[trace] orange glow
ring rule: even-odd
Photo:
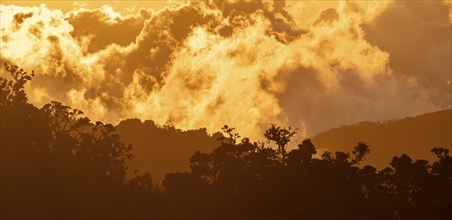
[[[91,1],[87,0],[77,1],[52,0],[48,1],[15,1],[5,0],[0,3],[7,5],[14,5],[26,7],[37,6],[44,4],[50,9],[55,9],[60,10],[65,13],[81,8],[90,9],[96,9],[101,7],[106,6],[110,7],[113,11],[118,12],[124,15],[133,14],[138,13],[141,8],[151,9],[157,11],[176,2],[176,1],[159,0],[131,1]]]
[[[205,127],[210,132],[215,132],[225,124],[236,127],[241,134],[257,139],[272,121],[300,128],[299,139],[339,125],[366,120],[382,120],[442,109],[450,107],[450,8],[447,2],[435,2],[349,1],[345,2],[333,1],[322,2],[310,1],[205,1],[38,1],[2,1],[1,61],[16,62],[28,69],[35,69],[38,75],[27,89],[32,103],[40,106],[52,100],[58,100],[85,111],[86,115],[95,119],[115,123],[127,118],[151,119],[162,124],[170,118],[176,126],[182,129]],[[326,120],[325,115],[335,115]]]

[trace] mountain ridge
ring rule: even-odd
[[[141,174],[147,172],[151,174],[155,182],[159,183],[167,173],[179,171],[189,171],[189,159],[197,150],[205,152],[209,152],[218,146],[216,134],[209,135],[205,128],[196,129],[183,131],[175,128],[171,125],[158,125],[154,122],[150,120],[142,121],[139,119],[125,119],[116,126],[116,130],[123,142],[127,144],[132,144],[132,151],[134,155],[134,159],[128,162],[129,169],[128,176],[130,177],[134,176],[134,172]]]
[[[343,151],[348,152],[359,142],[365,142],[370,148],[370,153],[366,162],[380,168],[387,166],[393,156],[405,153],[414,159],[424,158],[422,159],[432,160],[436,157],[429,151],[435,147],[442,147],[451,149],[452,145],[452,109],[426,113],[416,116],[379,122],[375,122],[365,121],[350,125],[346,125],[328,130],[317,134],[311,138],[316,147],[330,151]]]

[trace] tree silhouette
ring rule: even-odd
[[[231,144],[235,144],[240,137],[241,136],[237,133],[234,133],[235,128],[231,128],[227,125],[224,125],[221,129],[222,132],[228,136],[225,136],[223,135],[216,140],[220,141],[223,144],[227,143]]]
[[[34,71],[30,74],[25,71],[21,68],[15,65],[9,65],[5,62],[4,65],[5,69],[11,74],[12,80],[8,80],[4,78],[0,78],[1,89],[0,104],[4,106],[8,105],[16,106],[22,104],[26,104],[27,100],[26,95],[24,89],[25,84],[29,81],[34,77]]]
[[[278,151],[263,142],[252,142],[246,137],[241,138],[234,128],[225,125],[218,141],[218,147],[208,152],[196,151],[189,159],[190,171],[167,173],[161,186],[154,184],[151,174],[145,173],[126,178],[127,162],[133,159],[131,146],[123,143],[113,125],[90,121],[81,111],[54,101],[39,109],[28,103],[24,85],[34,76],[16,66],[5,64],[5,68],[11,75],[11,79],[0,78],[0,191],[0,219],[234,219],[449,219],[452,215],[452,159],[447,148],[434,148],[430,151],[438,157],[432,164],[422,159],[414,160],[407,154],[395,156],[386,168],[379,170],[372,166],[359,166],[370,152],[369,145],[359,141],[351,151],[324,152],[320,159],[313,156],[318,152],[312,141],[307,139],[286,154],[286,147],[297,130],[273,125],[264,132],[264,137],[278,146]],[[165,147],[169,136],[165,136],[164,140],[151,140],[149,144]],[[170,122],[161,127],[154,128],[180,133]]]
[[[119,213],[122,209],[113,208],[114,212],[105,210],[115,207],[114,203],[119,201],[120,193],[127,190],[125,176],[127,170],[126,161],[131,159],[130,147],[121,143],[112,125],[100,123],[93,124],[86,118],[79,118],[82,112],[58,102],[52,102],[39,109],[27,103],[24,86],[33,76],[16,66],[5,64],[5,69],[12,75],[11,80],[1,78],[1,101],[0,105],[1,125],[0,134],[1,166],[1,219],[20,218],[26,219],[43,218],[64,218],[71,213],[73,218],[109,218]]]
[[[309,163],[312,158],[313,155],[317,153],[317,152],[314,145],[312,143],[310,139],[307,139],[303,141],[302,144],[298,145],[300,152],[301,160],[305,163]]]
[[[355,157],[351,160],[352,164],[357,164],[363,160],[365,159],[365,155],[369,154],[370,151],[368,146],[364,143],[363,142],[359,142],[358,145],[355,146],[352,152],[352,153]]]
[[[264,136],[267,140],[275,142],[278,147],[278,150],[281,154],[282,160],[282,164],[285,165],[286,153],[285,146],[290,142],[290,138],[297,133],[297,129],[293,129],[290,127],[285,128],[278,126],[274,124],[271,124],[271,127],[266,130],[264,134]]]
[[[77,109],[73,109],[69,106],[64,105],[60,102],[52,101],[53,102],[47,104],[42,107],[42,110],[47,114],[50,119],[50,127],[55,137],[63,133],[70,131],[70,124],[68,123],[73,123],[75,122],[77,117],[83,114],[83,112]]]
[[[301,161],[304,164],[310,163],[312,159],[312,156],[317,153],[315,147],[312,143],[310,139],[307,139],[302,142],[303,143],[298,145],[298,149],[289,152],[287,161],[288,165],[294,166],[296,165],[300,165]]]

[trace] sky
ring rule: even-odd
[[[258,139],[271,122],[299,128],[299,138],[308,137],[331,128],[366,120],[375,121],[393,119],[451,108],[451,27],[452,21],[450,1],[230,1],[0,1],[1,62],[13,63],[29,71],[34,70],[36,75],[26,89],[30,103],[40,107],[54,99],[81,110],[92,119],[115,124],[127,118],[150,120],[163,124],[169,121],[180,129],[194,129],[204,127],[211,133],[218,131],[225,124],[236,128],[240,135]],[[2,77],[8,77],[3,68],[0,72]]]

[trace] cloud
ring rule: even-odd
[[[123,46],[127,46],[135,41],[136,37],[141,31],[144,25],[144,21],[150,17],[151,12],[142,9],[139,14],[134,16],[123,17],[119,14],[114,12],[110,7],[105,6],[100,9],[89,10],[81,9],[71,12],[67,15],[66,20],[72,25],[74,29],[71,33],[72,36],[79,44],[82,48],[86,43],[86,52],[91,53],[104,49],[109,45],[113,43]]]
[[[442,106],[450,106],[450,85],[446,83],[450,79],[452,70],[450,63],[452,59],[451,52],[451,23],[448,17],[450,8],[440,1],[410,3],[406,1],[393,2],[383,13],[376,18],[374,22],[364,25],[364,29],[366,33],[366,39],[372,44],[377,46],[391,55],[390,66],[394,70],[394,74],[401,75],[414,76],[424,89],[428,89],[432,94],[433,101]]]
[[[72,25],[66,20],[64,14],[58,10],[50,10],[43,5],[36,7],[27,7],[7,6],[1,5],[2,19],[1,23],[2,33],[1,55],[2,61],[13,62],[21,66],[26,69],[33,69],[38,73],[29,86],[28,91],[30,95],[30,101],[39,106],[53,100],[65,101],[69,104],[75,104],[74,108],[91,109],[90,106],[71,102],[70,98],[73,91],[82,91],[88,86],[97,84],[104,80],[104,72],[101,65],[96,61],[98,57],[89,55],[85,56],[82,49],[73,38],[70,33],[74,30]],[[17,14],[32,14],[29,17],[21,21],[20,28],[16,30],[13,27],[17,26],[17,20],[13,19]],[[90,116],[101,119],[105,113],[89,112]]]
[[[276,116],[279,112],[279,107],[276,103],[275,97],[260,89],[260,77],[269,77],[276,72],[276,68],[284,62],[283,44],[269,36],[262,38],[258,36],[265,35],[265,31],[268,24],[260,15],[256,15],[252,25],[232,34],[228,39],[209,32],[206,28],[199,27],[194,30],[192,35],[188,37],[184,45],[173,56],[172,64],[165,78],[161,87],[142,100],[136,100],[130,103],[137,106],[137,113],[140,112],[140,106],[148,106],[142,117],[158,118],[163,119],[170,117],[180,126],[187,128],[194,127],[207,127],[211,132],[225,124],[237,127],[239,131],[250,132],[260,130],[262,126],[263,118],[270,120],[276,120]]]
[[[91,118],[114,123],[126,118],[150,119],[162,124],[170,118],[177,127],[184,129],[206,127],[209,132],[215,132],[225,124],[236,127],[243,136],[260,138],[263,130],[273,122],[299,127],[301,136],[305,137],[332,127],[364,120],[382,120],[427,112],[450,107],[450,43],[444,30],[450,26],[447,8],[442,2],[427,4],[433,12],[420,10],[416,3],[366,2],[250,1],[193,1],[176,4],[156,12],[144,9],[135,15],[124,16],[105,6],[98,9],[78,9],[65,13],[42,6],[36,7],[1,6],[1,61],[13,62],[27,69],[34,69],[37,74],[27,90],[31,102],[39,106],[51,100],[58,100],[82,110]],[[392,24],[403,25],[391,32]]]

